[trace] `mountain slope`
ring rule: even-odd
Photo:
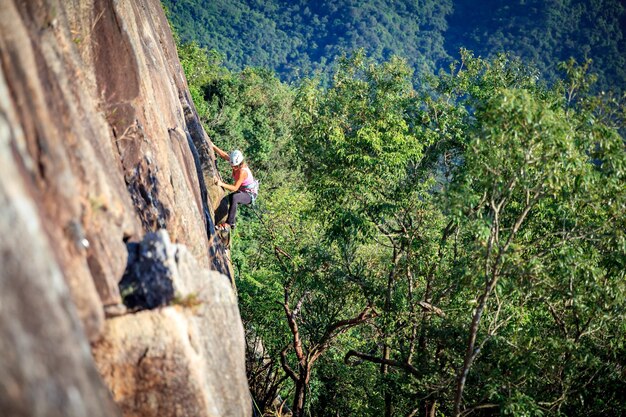
[[[195,41],[204,46],[218,50],[225,56],[226,64],[233,68],[241,68],[245,66],[260,66],[274,69],[287,79],[293,79],[317,69],[327,71],[326,63],[332,61],[343,52],[365,47],[368,54],[377,59],[388,59],[393,53],[405,57],[411,65],[422,70],[432,70],[448,58],[443,48],[443,33],[446,28],[445,17],[453,10],[450,0],[440,1],[430,0],[423,2],[392,2],[381,0],[320,1],[312,4],[303,0],[295,2],[277,1],[211,1],[185,0],[181,1],[165,0],[164,4],[169,12],[169,17],[183,41]]]
[[[312,4],[302,0],[296,2],[247,0],[226,1],[188,0],[163,0],[173,25],[183,41],[195,41],[224,55],[227,67],[240,69],[246,66],[260,66],[276,70],[283,79],[292,80],[316,70],[328,72],[328,64],[343,52],[363,47],[367,54],[379,60],[385,60],[394,54],[405,58],[419,73],[447,67],[452,58],[458,58],[459,48],[464,47],[482,56],[489,56],[499,52],[510,52],[537,66],[547,79],[553,79],[557,71],[556,64],[573,57],[580,61],[590,57],[595,62],[593,70],[599,74],[599,88],[622,90],[626,84],[626,43],[623,32],[626,25],[626,14],[620,0],[561,0],[550,2],[535,0],[492,0],[479,4],[465,0],[406,2],[383,0],[352,0],[337,2],[323,1]]]

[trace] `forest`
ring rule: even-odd
[[[619,92],[597,88],[602,76],[590,59],[537,62],[514,53],[495,53],[485,57],[462,47],[446,69],[423,71],[416,60],[382,48],[379,56],[363,48],[341,55],[324,73],[288,78],[268,61],[250,67],[232,59],[256,56],[228,26],[218,32],[233,55],[191,42],[180,32],[179,54],[197,110],[211,139],[223,149],[241,149],[262,187],[255,205],[242,208],[232,238],[232,258],[247,341],[247,373],[256,413],[267,416],[284,416],[288,407],[293,416],[563,416],[626,415],[626,158],[624,134],[626,102]],[[226,19],[243,26],[261,22],[279,38],[285,21],[265,18],[300,6],[257,1],[245,6],[231,2],[232,17],[212,15],[208,9],[195,10],[191,20]],[[351,12],[322,1],[307,13],[321,25],[301,31],[303,44],[323,36],[330,23],[319,17],[333,8],[338,17]],[[445,27],[450,5],[443,2],[402,9],[397,1],[392,8],[398,16],[427,12]],[[295,48],[287,38],[273,46],[285,53],[285,64],[307,58],[321,70],[328,61]],[[453,39],[429,38],[435,55],[423,54],[423,65],[433,70],[438,67],[434,55],[447,60],[446,42],[462,43],[465,35]],[[385,16],[417,40],[425,25],[413,32],[379,3],[370,2],[376,22]],[[503,48],[515,34],[500,32],[492,41]],[[468,40],[479,44],[487,33],[475,28]],[[607,68],[624,58],[606,54]],[[566,52],[567,43],[541,38]],[[466,22],[485,19],[477,9]],[[227,163],[219,166],[225,179],[231,177]],[[395,43],[408,47],[403,40],[388,32]],[[490,11],[503,11],[500,1]],[[174,2],[165,2],[172,16]],[[336,47],[320,41],[318,48]]]
[[[592,59],[592,72],[598,75],[597,90],[623,91],[626,80],[626,13],[621,0],[490,0],[481,2],[479,7],[471,0],[428,0],[420,1],[358,0],[329,1],[231,0],[163,0],[173,26],[184,42],[195,42],[222,55],[224,64],[230,69],[242,69],[247,66],[271,69],[284,81],[294,81],[317,72],[329,77],[333,66],[341,55],[363,47],[367,56],[381,63],[395,55],[405,58],[417,76],[449,69],[450,63],[460,59],[460,48],[472,50],[478,57],[490,58],[504,51],[534,65],[545,80],[552,81],[559,75],[557,64],[572,57],[581,62]]]

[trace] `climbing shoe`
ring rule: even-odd
[[[221,223],[214,228],[219,231],[226,231],[226,232],[230,231],[231,227],[228,223]]]

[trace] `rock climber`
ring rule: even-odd
[[[229,162],[232,168],[232,173],[235,183],[231,185],[218,180],[217,185],[233,192],[221,199],[220,205],[215,212],[215,223],[218,230],[227,230],[235,228],[236,211],[239,204],[248,205],[255,200],[258,193],[258,181],[255,180],[250,169],[244,159],[242,152],[239,150],[233,150],[229,155],[214,144],[213,149],[220,157]],[[221,220],[228,214],[224,223]]]

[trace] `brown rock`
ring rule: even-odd
[[[59,266],[49,245],[35,205],[25,183],[20,178],[20,168],[13,159],[13,148],[18,132],[13,132],[7,120],[5,84],[0,83],[0,234],[0,325],[0,415],[15,417],[51,417],[118,416],[119,412],[93,363],[80,321]]]
[[[194,277],[199,283],[199,291],[192,293],[194,297],[182,296],[181,303],[189,306],[166,307],[158,310],[147,310],[107,321],[103,341],[94,346],[94,357],[105,380],[126,417],[197,416],[218,417],[251,415],[251,406],[245,373],[243,328],[240,321],[236,300],[225,276],[214,272],[195,270]]]
[[[209,242],[208,234],[212,205],[203,180],[215,176],[208,139],[199,123],[178,61],[175,47],[160,3],[156,0],[121,2],[110,0],[65,1],[55,0],[22,1],[8,0],[0,4],[0,59],[6,91],[6,106],[14,114],[8,121],[15,132],[14,155],[21,167],[21,174],[31,190],[45,229],[70,289],[89,338],[96,341],[102,326],[104,305],[119,304],[120,296],[117,285],[126,265],[125,241],[140,238],[147,231],[167,228],[173,240],[186,244],[202,265],[227,271],[218,242]]]
[[[248,415],[249,408],[243,361],[243,333],[235,300],[227,279],[206,273],[208,267],[228,274],[229,266],[219,239],[212,236],[212,208],[220,190],[205,187],[217,174],[208,137],[202,129],[188,91],[168,25],[159,0],[1,0],[0,5],[0,235],[0,414],[11,416],[112,416],[119,415],[92,362],[87,341],[100,341],[97,349],[98,365],[127,414],[139,408],[126,402],[130,395],[150,413],[155,409],[164,417],[167,405],[174,415]],[[170,308],[112,319],[105,325],[104,308],[111,315],[123,313],[118,285],[127,264],[126,242],[139,240],[146,232],[167,229],[171,240],[189,248],[181,257],[195,260],[194,275],[182,272],[181,288],[202,297],[203,302],[193,310]],[[145,335],[144,346],[133,332]]]
[[[103,376],[125,416],[249,416],[251,406],[245,370],[245,346],[243,329],[234,292],[227,277],[219,273],[202,268],[184,245],[171,244],[167,231],[161,230],[156,233],[149,233],[140,244],[131,244],[137,252],[130,257],[132,261],[123,282],[143,295],[157,296],[156,291],[174,287],[176,294],[175,307],[166,307],[155,310],[146,310],[107,321],[102,341],[94,345],[94,357]],[[124,300],[137,298],[135,294],[129,293]],[[145,289],[151,290],[154,294],[144,294]]]

